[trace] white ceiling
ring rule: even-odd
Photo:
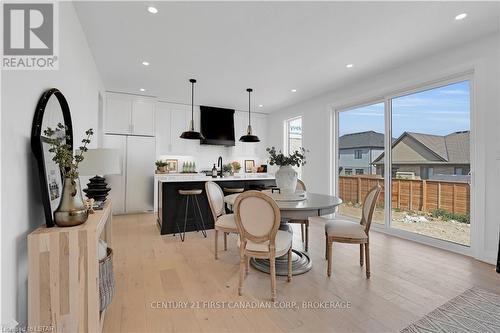
[[[107,90],[141,94],[139,88],[146,88],[145,93],[168,101],[190,103],[189,78],[197,78],[195,103],[247,110],[247,87],[253,87],[252,110],[270,112],[319,94],[340,85],[398,66],[413,59],[470,41],[481,36],[498,30],[498,3],[446,2],[388,2],[382,3],[348,2],[217,2],[180,3],[164,2],[101,2],[76,2],[76,8]],[[455,21],[454,16],[463,12],[469,13],[464,21]],[[149,13],[146,8],[151,3],[160,11],[154,15]],[[147,68],[140,63],[145,60],[151,63]],[[345,67],[349,62],[355,65],[350,70]]]

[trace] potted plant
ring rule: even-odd
[[[239,172],[241,169],[241,164],[237,161],[233,161],[231,164],[233,172],[234,173],[239,173]]]
[[[223,177],[227,177],[231,176],[232,169],[232,165],[230,164],[226,164],[222,166],[222,173]]]
[[[300,148],[287,156],[282,153],[281,151],[277,151],[274,146],[270,148],[266,148],[266,150],[269,154],[269,164],[279,166],[279,168],[275,175],[277,185],[280,189],[282,193],[294,193],[297,183],[297,172],[293,169],[294,166],[298,167],[302,166],[306,164],[306,159],[305,155],[306,151],[304,148]]]
[[[85,132],[86,136],[82,141],[82,145],[75,155],[71,146],[66,143],[69,138],[66,134],[67,129],[65,125],[59,123],[55,129],[48,127],[44,132],[50,147],[48,151],[54,154],[52,160],[58,165],[63,177],[63,190],[59,204],[54,214],[54,221],[57,226],[64,227],[75,226],[84,223],[88,217],[88,211],[82,197],[78,169],[79,164],[84,158],[84,153],[88,151],[87,145],[92,141],[90,139],[93,134],[93,130],[89,129]]]
[[[167,164],[166,162],[161,160],[157,160],[155,163],[156,167],[157,167],[157,171],[160,173],[166,173],[167,171]]]

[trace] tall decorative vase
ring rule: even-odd
[[[292,166],[289,165],[285,166],[281,166],[276,173],[275,176],[277,187],[280,188],[281,193],[294,193],[296,188],[297,182],[297,173]]]
[[[76,226],[84,223],[88,218],[88,212],[82,198],[80,183],[78,178],[73,181],[71,178],[65,178],[64,181],[61,200],[58,207],[54,213],[54,221],[57,226],[62,227],[67,227]]]

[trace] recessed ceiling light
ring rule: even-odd
[[[351,68],[355,65],[351,64],[348,64],[347,63],[346,68]]]
[[[150,6],[147,8],[150,13],[154,14],[158,13],[158,9],[154,7]]]
[[[145,66],[149,66],[151,64],[149,62],[145,61],[144,61],[141,63]]]
[[[291,89],[291,92],[297,92],[297,89]]]
[[[140,88],[141,93],[142,92],[145,92],[147,90],[143,88]]]
[[[260,108],[261,108],[265,105],[260,104],[259,107]]]
[[[463,13],[459,14],[455,16],[455,20],[462,20],[466,18],[467,17],[467,13]]]

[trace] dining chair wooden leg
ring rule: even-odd
[[[370,260],[369,247],[369,243],[366,243],[364,246],[365,250],[366,264],[366,277],[369,278],[370,278],[371,273],[370,270]]]
[[[309,235],[309,224],[307,220],[305,224],[304,223],[305,233],[305,251],[308,252]]]
[[[364,248],[363,244],[360,244],[360,266],[363,266],[364,264]]]
[[[242,291],[243,283],[245,272],[245,256],[241,255],[240,258],[240,269],[239,280],[238,295],[242,296]]]
[[[216,228],[215,233],[215,260],[219,259],[218,258],[218,231]]]
[[[326,233],[325,236],[325,260],[328,260],[328,237]]]
[[[270,263],[270,267],[271,287],[271,300],[274,302],[276,299],[276,279],[275,264],[275,260],[274,253],[271,254]]]
[[[287,282],[291,282],[292,276],[292,247],[290,247],[290,249],[288,251],[288,269]]]
[[[224,232],[224,250],[227,251],[227,234],[228,233]]]
[[[246,256],[245,265],[245,270],[247,276],[249,272],[249,265],[250,257],[248,256]]]
[[[327,274],[329,278],[331,276],[332,264],[332,260],[333,252],[332,254],[333,248],[333,241],[327,239],[327,249],[328,255]]]

